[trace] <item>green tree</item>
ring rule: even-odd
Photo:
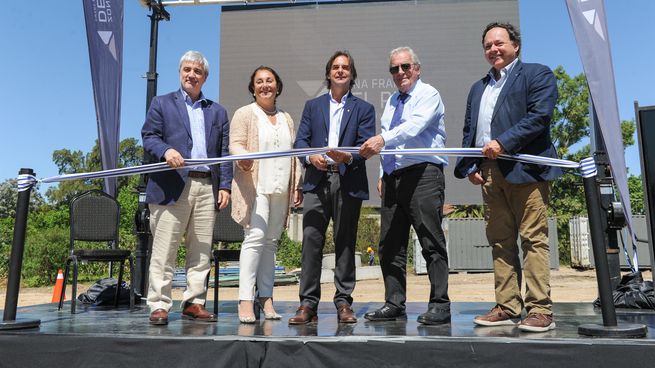
[[[135,176],[126,177],[127,183],[120,188],[118,193],[117,200],[120,206],[120,247],[124,249],[129,249],[134,251],[136,247],[135,220],[135,216],[138,206],[138,193],[135,188],[138,186],[139,177],[135,175]]]
[[[628,179],[628,188],[630,193],[630,197],[631,207],[633,215],[645,215],[645,200],[643,188],[643,182],[641,176],[630,176]]]
[[[57,165],[59,174],[63,174],[87,172],[92,172],[102,170],[98,140],[96,140],[91,152],[87,153],[80,151],[71,151],[67,149],[61,149],[53,152],[53,162]],[[62,181],[55,187],[48,188],[46,195],[50,202],[56,204],[68,203],[72,197],[87,190],[94,189],[102,189],[103,183],[103,179],[86,179],[82,180]],[[119,149],[119,167],[126,167],[139,165],[143,156],[143,149],[135,138],[126,138],[120,142]],[[123,187],[128,184],[129,177],[118,177],[118,192]]]
[[[16,213],[16,208],[18,195],[16,179],[8,179],[0,184],[0,279],[7,277],[9,260],[13,238],[13,232]],[[29,214],[39,212],[42,208],[47,206],[42,195],[35,188],[30,194]]]
[[[17,179],[8,179],[1,183],[0,184],[0,218],[11,218],[15,217],[18,194],[17,187]],[[38,210],[45,202],[43,196],[38,192],[38,188],[34,188],[30,196],[30,203],[29,208],[30,212]]]
[[[557,80],[558,94],[558,100],[557,105],[553,113],[551,124],[551,135],[554,145],[556,146],[559,157],[567,159],[571,159],[570,147],[580,142],[589,136],[589,122],[588,105],[589,93],[588,88],[584,74],[580,74],[572,78],[566,72],[562,66],[559,66],[553,71]]]

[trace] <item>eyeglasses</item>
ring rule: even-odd
[[[408,63],[404,63],[399,65],[393,66],[390,67],[389,70],[391,74],[396,74],[398,73],[400,68],[405,72],[409,71],[412,68],[410,67],[414,64]]]

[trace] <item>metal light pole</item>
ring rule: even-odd
[[[137,189],[139,193],[139,202],[137,210],[135,214],[136,236],[136,245],[135,256],[136,260],[135,275],[133,275],[133,282],[138,293],[142,296],[146,295],[147,287],[147,273],[150,253],[152,246],[152,240],[149,228],[149,210],[145,198],[146,185],[148,179],[147,174],[141,175]],[[170,15],[164,8],[160,0],[156,1],[150,1],[148,5],[153,14],[149,15],[151,21],[150,36],[149,69],[146,75],[147,83],[146,112],[148,111],[151,101],[156,94],[157,88],[157,79],[158,75],[156,70],[157,64],[158,28],[159,21],[164,20],[170,20]],[[152,163],[158,161],[144,150],[144,164]]]

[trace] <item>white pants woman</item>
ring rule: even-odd
[[[245,238],[241,246],[240,261],[240,269],[239,300],[254,300],[256,287],[259,298],[268,298],[272,297],[274,281],[275,257],[278,242],[282,231],[288,208],[289,196],[288,192],[270,194],[258,194],[255,203],[250,223],[245,230]]]

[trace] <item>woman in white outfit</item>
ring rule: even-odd
[[[245,237],[241,247],[239,283],[239,320],[243,323],[254,323],[255,285],[259,298],[257,305],[262,308],[266,319],[281,319],[280,315],[274,311],[272,296],[274,279],[275,255],[280,235],[287,221],[291,202],[296,207],[302,203],[301,177],[297,158],[282,157],[262,160],[241,160],[236,162],[232,187],[232,218],[244,227]],[[282,91],[283,84],[278,75],[272,68],[260,66],[252,74],[248,89],[256,101],[236,111],[230,125],[230,139],[229,150],[232,155],[256,152],[276,151],[291,149],[295,138],[294,124],[289,114],[278,109],[276,105],[276,99]]]

